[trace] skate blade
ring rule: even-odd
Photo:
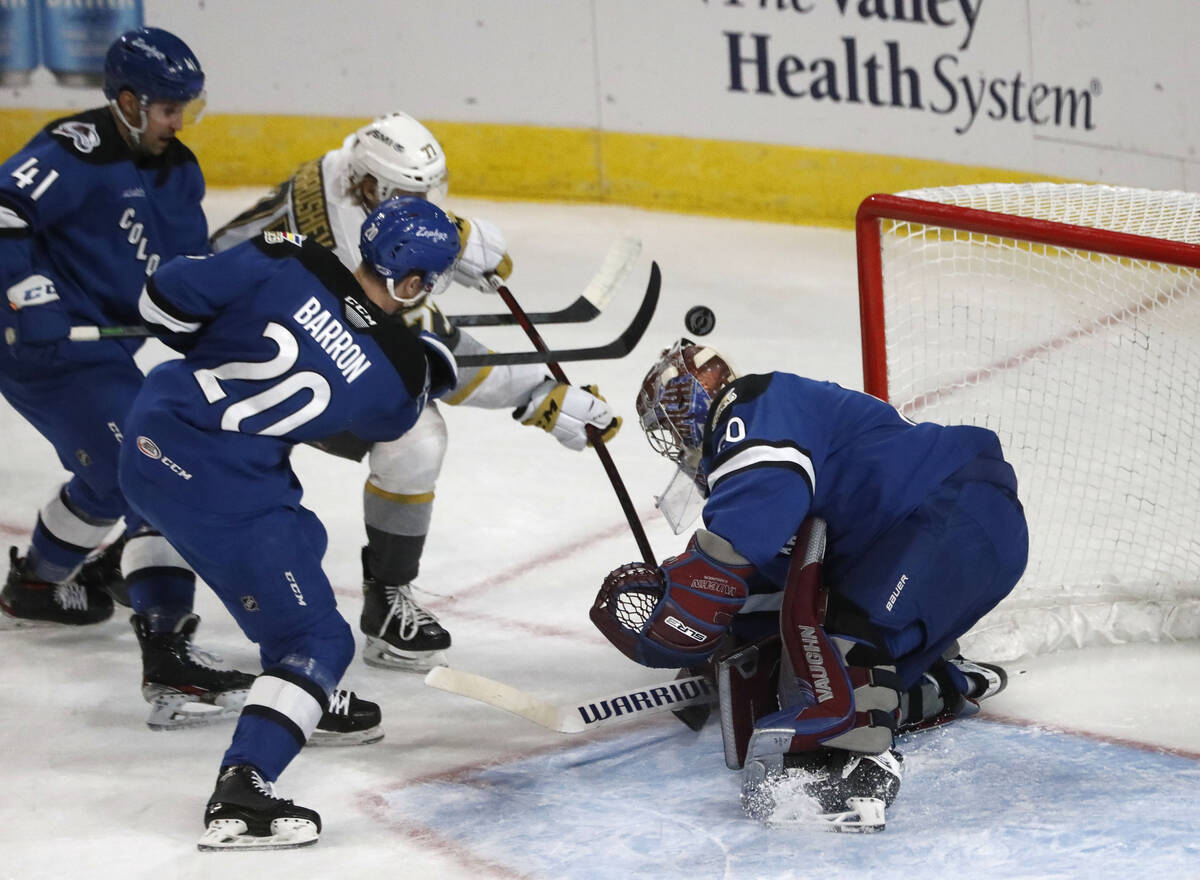
[[[66,629],[81,629],[103,623],[110,619],[109,617],[97,621],[82,623],[77,623],[20,617],[14,615],[0,607],[0,631]]]
[[[413,652],[401,651],[382,639],[371,637],[367,637],[362,656],[364,663],[370,667],[399,671],[425,673],[436,666],[448,666],[442,651]]]
[[[0,631],[32,630],[58,628],[66,627],[71,625],[49,621],[17,617],[0,608]]]
[[[847,811],[827,813],[814,812],[807,810],[793,811],[777,808],[774,813],[762,820],[764,825],[771,828],[799,828],[847,833],[876,833],[885,830],[885,808],[883,799],[873,798],[847,798]]]
[[[384,732],[381,726],[377,725],[366,730],[345,732],[323,731],[318,728],[310,736],[306,745],[321,747],[337,747],[363,745],[376,743],[384,738]]]
[[[271,850],[298,848],[315,844],[319,838],[319,832],[315,824],[308,820],[296,818],[282,818],[271,821],[271,836],[250,836],[246,834],[248,828],[244,821],[236,819],[217,819],[210,822],[197,845],[198,850],[208,852]]]
[[[161,694],[150,700],[150,713],[146,723],[151,730],[162,731],[206,726],[238,718],[245,701],[248,690],[234,690],[217,695],[211,703],[186,694]]]

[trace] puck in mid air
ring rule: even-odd
[[[697,305],[688,310],[685,316],[685,325],[688,331],[698,336],[708,335],[713,329],[715,325],[715,313],[707,306]]]

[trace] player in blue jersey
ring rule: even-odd
[[[785,798],[795,776],[821,812],[801,807],[796,814],[841,830],[878,830],[899,787],[902,760],[893,747],[894,733],[937,724],[977,710],[979,700],[997,693],[1007,680],[1001,667],[962,659],[955,641],[1010,592],[1027,564],[1028,535],[1014,475],[993,432],[979,427],[913,423],[874,396],[781,372],[738,377],[716,350],[683,339],[665,352],[645,378],[635,406],[653,449],[677,462],[681,479],[703,499],[703,523],[682,554],[655,566],[632,562],[607,576],[590,614],[598,627],[626,656],[648,666],[698,668],[715,663],[728,765],[743,770],[743,806],[750,815],[773,822],[787,822],[797,808]],[[668,491],[663,499],[686,499],[687,492]]]
[[[416,600],[414,590],[433,514],[437,484],[448,448],[448,424],[437,404],[423,410],[419,423],[405,435],[372,444],[350,432],[312,442],[321,450],[358,462],[368,457],[370,469],[362,494],[367,546],[362,549],[363,603],[359,624],[364,637],[363,662],[378,668],[422,672],[442,662],[452,636],[440,620]],[[301,233],[332,249],[350,270],[359,265],[359,229],[366,215],[388,196],[420,196],[440,205],[447,192],[447,159],[435,136],[416,119],[399,112],[382,116],[347,136],[342,146],[302,165],[294,175],[210,238],[217,253],[268,230]],[[522,424],[546,430],[568,449],[581,450],[588,444],[587,426],[595,426],[606,443],[616,435],[621,423],[594,386],[569,386],[554,380],[543,364],[465,367],[459,387],[438,404],[506,410]],[[491,292],[490,278],[506,279],[513,268],[503,234],[490,221],[449,215],[458,227],[461,251],[452,272],[458,284]],[[427,295],[404,305],[404,320],[440,336],[457,356],[485,353],[488,347],[462,328]]]
[[[111,591],[137,612],[132,619],[143,653],[143,693],[152,704],[150,725],[169,727],[233,714],[253,677],[220,668],[190,646],[198,619],[192,612],[195,576],[168,543],[129,514],[116,477],[125,416],[144,379],[134,360],[135,340],[110,340],[82,345],[64,341],[70,324],[126,324],[138,322],[137,299],[148,275],[171,256],[208,253],[206,220],[200,205],[206,186],[194,155],[176,136],[203,105],[204,74],[197,59],[182,39],[160,29],[142,28],[119,36],[106,54],[104,92],[109,104],[53,121],[0,167],[0,285],[9,300],[0,317],[6,344],[0,354],[0,392],[53,446],[71,478],[40,511],[26,556],[10,550],[11,568],[0,599],[5,618],[19,623],[93,624],[112,616]],[[123,515],[129,538],[85,564]]]
[[[301,487],[289,463],[292,446],[349,429],[370,441],[400,436],[415,423],[427,402],[456,386],[456,367],[449,349],[430,334],[419,335],[396,316],[407,299],[443,288],[460,245],[454,225],[438,207],[422,200],[406,198],[384,201],[363,223],[360,243],[363,260],[352,274],[330,250],[293,233],[269,232],[225,252],[202,259],[182,257],[167,263],[148,281],[139,306],[143,321],[186,356],[152,369],[128,416],[120,460],[120,485],[133,508],[160,530],[218,595],[250,639],[259,645],[264,672],[252,684],[206,812],[201,849],[294,847],[316,842],[321,829],[318,814],[273,795],[271,785],[313,733],[355,651],[354,632],[338,612],[331,585],[320,567],[327,535],[317,516],[301,505]]]

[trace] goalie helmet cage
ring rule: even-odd
[[[946,187],[867,197],[858,211],[857,233],[864,388],[915,421],[978,424],[996,431],[1017,474],[1030,529],[1030,562],[1018,587],[962,640],[965,651],[1001,660],[1083,645],[1200,637],[1200,195],[1092,185],[1035,183]]]

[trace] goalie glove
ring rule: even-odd
[[[594,624],[626,657],[650,667],[694,667],[706,662],[723,642],[735,615],[749,596],[748,580],[755,571],[725,540],[711,532],[697,530],[683,554],[665,560],[659,569],[640,562],[618,567],[605,578],[589,615]]]
[[[587,425],[597,428],[603,441],[608,442],[618,433],[623,419],[614,415],[604,397],[600,395],[595,385],[577,387],[549,378],[535,388],[527,405],[514,411],[513,417],[525,425],[539,427],[550,433],[566,447],[578,451],[592,444],[587,435]]]
[[[498,227],[486,220],[478,218],[468,219],[449,214],[457,229],[462,243],[458,257],[453,267],[453,280],[460,284],[486,292],[494,292],[487,276],[495,275],[505,281],[512,273],[512,261],[506,250],[506,242]]]

